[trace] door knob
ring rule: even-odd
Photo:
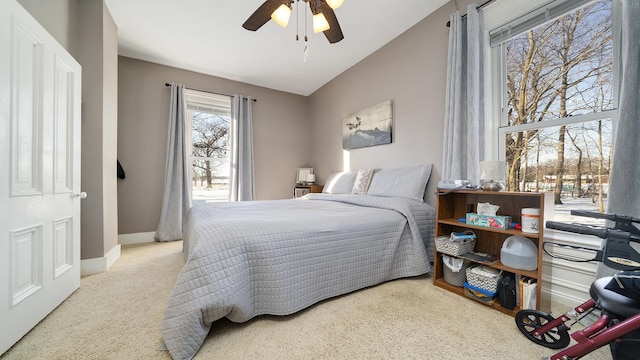
[[[75,197],[77,198],[84,199],[87,197],[87,193],[85,192],[81,192],[79,193],[75,193],[74,196]]]

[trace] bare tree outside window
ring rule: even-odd
[[[563,198],[589,198],[600,212],[604,212],[611,158],[612,138],[612,120],[604,112],[615,109],[613,89],[613,41],[611,0],[601,0],[582,7],[506,41],[503,45],[506,73],[505,85],[506,89],[506,126],[515,128],[506,132],[505,158],[508,162],[507,191],[553,191],[556,204],[563,204]]]
[[[229,118],[210,113],[194,111],[192,119],[193,145],[192,157],[194,157],[193,168],[193,174],[195,185],[208,189],[212,189],[215,184],[228,183],[228,169],[223,166],[228,166],[229,148],[228,138],[229,130]]]
[[[231,100],[229,96],[196,90],[185,89],[185,100],[187,104],[186,122],[188,143],[191,143],[190,156],[191,160],[192,198],[193,203],[229,200],[230,148]]]

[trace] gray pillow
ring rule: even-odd
[[[357,173],[354,171],[350,171],[348,172],[335,172],[330,175],[325,183],[323,190],[323,193],[332,194],[350,194],[353,188]]]
[[[368,190],[367,194],[376,196],[395,197],[403,197],[423,201],[424,194],[431,172],[431,164],[410,167],[385,169],[380,169],[375,171]]]

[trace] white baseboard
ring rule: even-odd
[[[122,245],[126,245],[146,243],[155,242],[154,235],[155,237],[155,232],[139,232],[141,233],[119,234],[118,237],[118,243]]]
[[[120,257],[121,251],[121,246],[122,245],[118,244],[110,251],[103,257],[96,258],[86,259],[81,260],[81,276],[91,275],[104,272],[108,270]]]
[[[588,292],[580,293],[576,293],[569,291],[565,288],[563,288],[557,284],[553,284],[550,289],[548,288],[543,288],[543,292],[545,297],[552,299],[552,301],[565,305],[572,308],[582,303],[591,297]]]

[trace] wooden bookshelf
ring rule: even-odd
[[[466,230],[472,230],[476,235],[475,251],[500,256],[503,243],[509,236],[518,235],[523,236],[533,241],[538,248],[537,269],[532,271],[517,269],[506,266],[499,261],[489,265],[484,265],[511,273],[536,279],[538,285],[536,289],[536,309],[548,311],[550,307],[550,299],[543,297],[544,292],[542,255],[543,253],[542,244],[544,237],[544,214],[553,212],[553,194],[539,193],[501,192],[490,192],[467,190],[460,190],[437,196],[436,213],[436,231],[435,236],[448,236],[453,232],[462,232]],[[485,203],[487,202],[500,206],[497,215],[511,216],[513,222],[521,223],[521,208],[540,208],[540,230],[538,234],[524,232],[514,229],[505,230],[471,225],[459,220],[466,217],[467,212],[475,212],[478,203]],[[443,277],[442,255],[436,248],[434,259],[434,274],[433,279],[434,285],[465,297],[464,288],[447,283]],[[511,310],[502,307],[497,299],[490,307],[513,316],[520,310],[519,306]]]

